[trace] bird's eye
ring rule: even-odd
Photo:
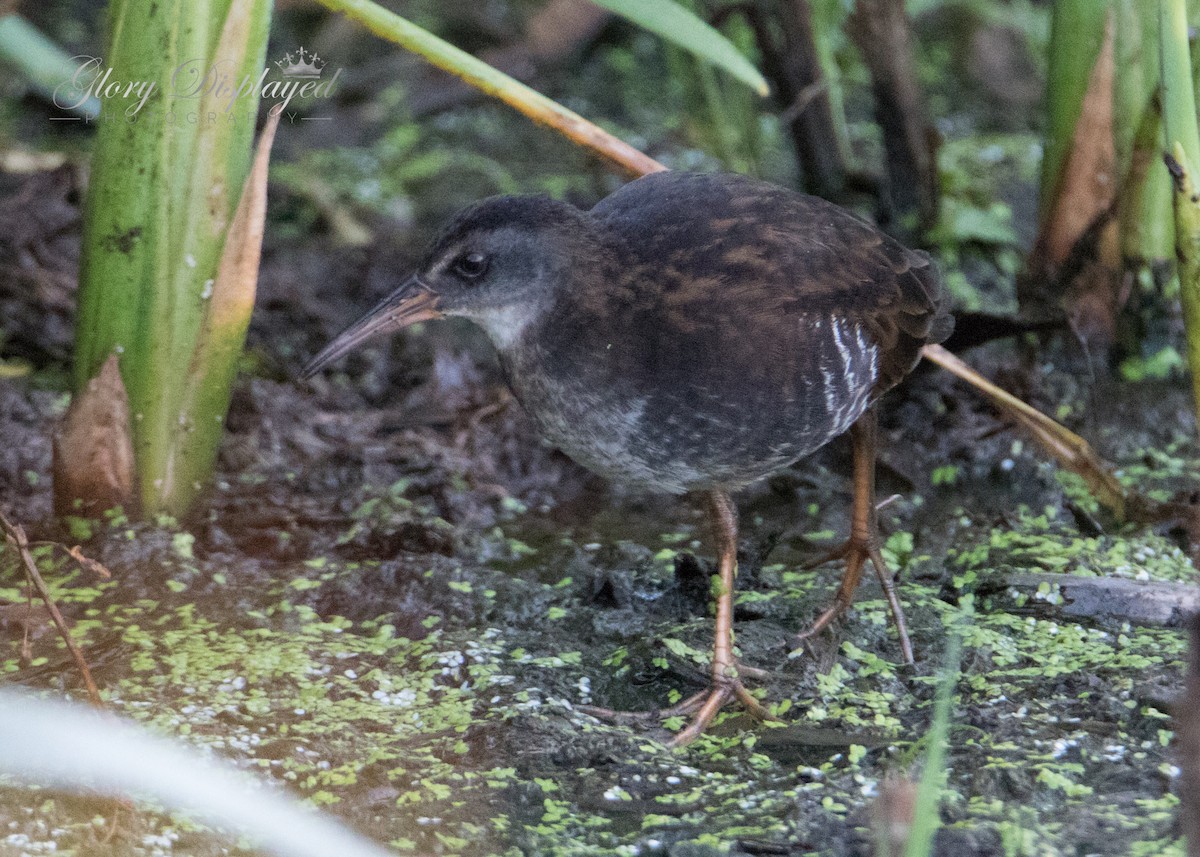
[[[462,255],[455,260],[453,267],[455,273],[469,280],[477,279],[485,273],[488,267],[488,259],[483,253],[471,252]]]

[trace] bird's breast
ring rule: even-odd
[[[547,440],[583,465],[608,478],[634,486],[673,493],[718,487],[738,488],[790,464],[847,430],[868,406],[878,374],[878,349],[861,325],[837,314],[796,315],[774,326],[769,337],[723,325],[721,319],[708,318],[694,330],[683,334],[649,319],[626,318],[614,329],[601,326],[529,336],[522,346],[502,354],[502,364],[513,391]]]

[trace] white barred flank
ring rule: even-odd
[[[839,435],[848,429],[865,410],[878,377],[879,348],[866,337],[861,324],[831,313],[827,318],[829,337],[814,336],[816,343],[830,342],[833,348],[819,348],[818,363],[824,384],[824,401],[829,420],[829,438]],[[818,316],[811,321],[814,331],[820,331],[827,320]]]

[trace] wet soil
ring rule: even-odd
[[[870,854],[870,809],[885,776],[919,773],[938,676],[955,680],[946,790],[935,854],[1179,854],[1169,707],[1182,686],[1183,632],[1023,608],[973,594],[992,574],[1026,571],[1192,582],[1191,541],[1178,522],[1119,525],[971,392],[936,371],[919,371],[884,403],[880,482],[888,560],[898,569],[918,662],[904,667],[877,583],[865,582],[850,613],[801,649],[790,638],[829,603],[841,569],[802,567],[847,530],[849,449],[843,440],[742,494],[737,642],[745,662],[769,671],[755,686],[781,722],[756,724],[731,707],[695,745],[675,752],[663,744],[679,721],[620,728],[581,713],[580,704],[650,710],[702,689],[710,637],[709,556],[699,512],[687,499],[622,493],[542,444],[503,387],[483,338],[469,326],[435,323],[363,349],[335,371],[305,383],[295,377],[306,356],[394,284],[411,248],[345,250],[316,241],[277,241],[268,248],[246,372],[237,386],[213,492],[192,520],[58,522],[51,517],[49,432],[66,407],[62,358],[69,351],[70,293],[70,248],[50,267],[36,253],[65,225],[36,231],[7,251],[0,301],[6,354],[26,362],[0,384],[0,507],[38,539],[77,544],[113,571],[112,581],[96,581],[47,546],[36,553],[113,710],[223,756],[326,809],[402,854]],[[1186,387],[1180,380],[1126,384],[1094,379],[1071,346],[1058,343],[1030,362],[1004,343],[972,352],[971,361],[1087,436],[1133,488],[1163,500],[1194,487],[1200,464]],[[228,839],[154,812],[121,815],[115,835],[103,842],[93,816],[111,814],[111,805],[9,786],[0,790],[1,854],[57,852],[122,855],[243,853]],[[23,622],[0,622],[4,681],[78,697],[76,673],[54,633],[38,633],[22,656]],[[12,550],[0,548],[0,601],[20,604],[26,593]],[[964,641],[959,664],[943,657],[952,634]],[[40,176],[65,199],[71,183]],[[43,290],[15,288],[42,277]]]

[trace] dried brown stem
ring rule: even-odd
[[[106,708],[81,651],[73,639],[64,619],[38,570],[29,548],[29,543],[23,528],[18,524],[11,523],[4,515],[0,513],[0,525],[4,530],[6,540],[12,545],[19,555],[28,578],[45,604],[57,628],[80,671],[92,705],[101,709]]]
[[[1023,401],[990,382],[955,355],[939,345],[926,345],[922,351],[924,357],[978,389],[1000,409],[1025,427],[1060,465],[1080,475],[1087,483],[1095,497],[1120,517],[1124,517],[1127,499],[1126,491],[1104,462],[1084,439]]]

